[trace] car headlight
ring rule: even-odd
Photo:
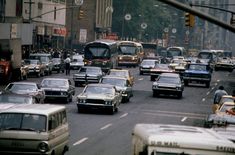
[[[112,105],[112,101],[105,101],[105,104],[110,105]]]
[[[61,95],[67,95],[67,92],[61,92]]]
[[[45,142],[41,142],[38,146],[38,150],[42,153],[44,153],[48,151],[49,151],[49,145]]]
[[[84,99],[78,99],[78,102],[81,103],[86,103],[86,100]]]
[[[132,60],[137,60],[137,57],[132,57]]]
[[[180,90],[180,87],[178,86],[177,85],[176,90]]]
[[[39,67],[37,66],[33,69],[37,69],[38,71]]]
[[[118,57],[119,60],[122,60],[122,57]]]

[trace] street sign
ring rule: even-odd
[[[177,31],[176,27],[175,29],[174,27],[172,30],[172,33],[176,33]]]
[[[79,6],[83,4],[83,0],[74,0],[75,5],[78,5]]]
[[[124,18],[126,18],[124,19],[128,21],[131,20],[131,15],[130,14],[126,14]]]
[[[141,23],[141,27],[142,29],[146,29],[147,28],[147,24],[145,23]]]

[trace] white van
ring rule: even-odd
[[[15,107],[13,107],[0,111],[0,154],[13,154],[17,153],[22,154],[61,155],[68,151],[68,147],[69,131],[66,110],[64,106],[53,105],[45,104],[28,104]]]
[[[202,128],[198,127],[186,126],[175,125],[155,124],[137,124],[134,128],[132,136],[132,155],[235,155],[235,144],[231,141],[227,139],[222,137],[211,129]]]

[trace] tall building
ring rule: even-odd
[[[96,39],[103,38],[109,33],[111,32],[112,22],[112,14],[113,10],[112,4],[113,6],[112,0],[84,0],[82,5],[76,7],[76,4],[74,0],[67,0],[67,5],[66,22],[66,26],[68,33],[66,40],[67,46],[65,47],[70,48],[79,48],[85,44],[87,42],[88,42],[92,41]]]

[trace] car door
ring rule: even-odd
[[[69,88],[69,92],[71,95],[75,95],[75,88],[72,83],[71,80],[68,80]]]

